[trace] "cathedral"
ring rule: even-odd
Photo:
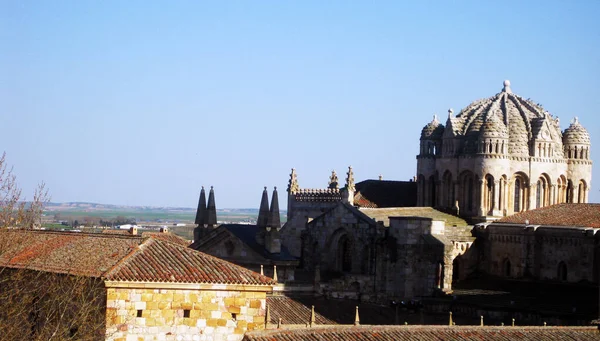
[[[452,109],[448,110],[448,116],[445,126],[436,117],[421,130],[420,149],[417,159],[418,206],[429,206],[452,211],[473,222],[494,220],[523,211],[561,203],[587,203],[590,185],[592,162],[590,158],[590,138],[588,133],[575,117],[568,128],[561,132],[558,118],[554,117],[541,106],[512,92],[510,83],[507,79],[501,92],[489,98],[475,101],[454,116]]]
[[[415,178],[408,181],[370,180],[355,182],[352,166],[348,169],[342,186],[335,171],[324,188],[301,188],[296,170],[292,168],[287,189],[287,222],[281,227],[277,191],[273,191],[270,210],[266,188],[263,192],[257,225],[224,224],[214,230],[206,227],[214,227],[214,194],[205,209],[204,190],[200,197],[197,233],[192,247],[247,267],[279,278],[288,294],[301,287],[317,296],[376,301],[446,297],[472,281],[478,284],[477,290],[502,285],[528,291],[535,296],[541,288],[552,293],[575,289],[589,304],[589,291],[597,291],[600,272],[600,204],[588,204],[592,170],[590,135],[576,117],[563,132],[559,121],[540,105],[514,94],[507,80],[501,92],[489,98],[475,101],[455,115],[451,108],[444,126],[436,117],[422,129]],[[508,317],[514,309],[486,307]],[[571,305],[572,294],[556,305],[562,307]],[[446,311],[457,302],[432,305]],[[568,319],[575,317],[555,310],[552,314]],[[532,316],[540,317],[533,306]]]

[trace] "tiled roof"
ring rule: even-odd
[[[308,307],[292,298],[285,296],[271,296],[267,298],[267,306],[269,309],[270,319],[270,323],[277,324],[280,317],[282,320],[282,325],[297,324],[304,324],[309,323],[311,311],[310,307]],[[335,324],[337,323],[325,317],[315,310],[315,324]]]
[[[354,204],[360,207],[382,208],[389,207],[411,207],[416,206],[417,187],[416,182],[400,181],[374,180],[366,180],[360,182],[355,185],[356,191],[354,198]]]
[[[268,285],[277,284],[272,279],[223,260],[177,244],[149,238],[132,254],[125,258],[123,262],[105,275],[106,279],[118,281],[178,282],[183,283],[203,283]]]
[[[188,246],[192,243],[191,242],[173,233],[169,232],[143,232],[141,237],[151,237],[155,239],[166,241],[178,244],[184,246]]]
[[[1,230],[0,235],[0,265],[12,268],[25,268],[35,270],[103,278],[116,281],[137,281],[160,282],[201,283],[270,285],[275,283],[272,279],[225,261],[188,248],[182,245],[158,239],[153,235],[149,237],[83,233],[17,230]]]
[[[521,212],[511,216],[500,219],[496,222],[524,224],[527,220],[530,225],[562,226],[591,227],[600,228],[600,204],[568,204],[564,203],[545,207],[533,210]]]
[[[251,332],[245,334],[243,341],[336,341],[373,340],[388,340],[392,341],[401,340],[418,340],[427,341],[440,340],[478,340],[505,341],[510,340],[533,341],[556,340],[576,340],[580,341],[599,340],[600,336],[596,328],[584,327],[488,327],[466,326],[349,326],[323,327],[296,329],[280,329]]]
[[[5,266],[13,268],[25,268],[36,270],[95,277],[100,277],[128,254],[137,248],[142,241],[142,237],[108,234],[97,234],[69,232],[32,231],[24,230],[0,230],[0,266]]]

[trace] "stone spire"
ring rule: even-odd
[[[337,174],[336,174],[335,170],[332,170],[328,185],[328,188],[333,189],[338,189],[339,187]]]
[[[264,243],[265,247],[269,253],[281,253],[281,244],[280,233],[279,231],[281,227],[279,207],[278,200],[277,188],[275,186],[274,188],[271,200],[271,207],[269,212],[268,219],[265,230]]]
[[[213,185],[211,188],[209,194],[207,209],[207,211],[206,224],[210,227],[214,227],[217,223],[216,207],[215,202]]]
[[[262,195],[257,222],[257,226],[262,228],[266,227],[268,222],[269,216],[269,208],[268,197],[267,188],[265,185]]]
[[[354,192],[355,190],[355,185],[353,171],[351,166],[349,166],[348,169],[346,180],[346,188],[350,191]]]
[[[299,184],[298,184],[296,171],[293,167],[291,170],[290,177],[290,179],[288,185],[287,191],[291,194],[298,192],[299,188]]]
[[[274,188],[271,200],[271,205],[268,218],[267,225],[269,227],[280,229],[281,227],[280,214],[278,200],[277,187],[274,187]]]
[[[195,220],[195,224],[202,226],[205,224],[207,215],[206,204],[205,190],[203,186],[202,187],[200,194],[199,200],[196,217]]]

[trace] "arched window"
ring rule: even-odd
[[[566,264],[562,261],[558,264],[557,273],[557,279],[560,281],[567,281],[567,269]]]
[[[578,203],[585,203],[585,193],[587,189],[585,184],[583,180],[579,182],[578,189]]]
[[[521,211],[521,207],[520,203],[521,199],[521,181],[518,177],[515,181],[514,190],[514,213],[519,212]]]
[[[566,203],[573,203],[573,184],[571,180],[568,180],[567,182],[566,195]]]
[[[487,212],[491,213],[494,207],[494,194],[495,188],[494,179],[491,175],[487,175],[485,178],[486,184],[486,191],[485,196],[484,198]]]
[[[344,235],[340,239],[338,243],[338,251],[337,249],[339,271],[340,270],[344,272],[348,272],[352,271],[352,255],[353,253],[351,240]]]
[[[473,182],[473,178],[472,177],[468,179],[467,186],[467,206],[469,211],[472,211],[473,207],[473,190],[474,186]]]
[[[439,261],[436,267],[436,286],[438,289],[442,289],[443,288],[444,276],[444,265],[442,261]]]
[[[511,277],[511,263],[509,259],[505,259],[503,263],[503,275],[507,277]]]

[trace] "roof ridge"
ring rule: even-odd
[[[151,240],[154,241],[154,239],[150,238],[145,238],[145,240],[140,244],[134,247],[131,251],[108,270],[101,275],[101,277],[106,278],[108,277],[119,270],[135,256],[138,252],[142,250],[141,247],[145,244]]]

